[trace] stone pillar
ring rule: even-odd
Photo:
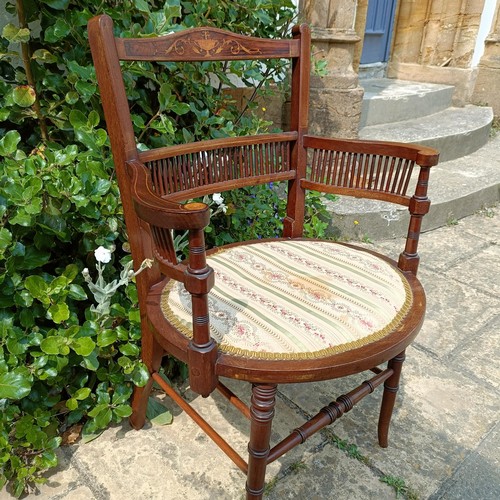
[[[361,40],[354,28],[355,24],[357,0],[302,0],[299,6],[303,19],[312,27],[313,60],[325,59],[327,63],[327,76],[318,76],[313,73],[311,77],[311,100],[309,120],[310,133],[325,136],[347,138],[357,138],[363,94],[363,90],[358,83],[358,77],[353,68],[353,62],[356,44]]]
[[[473,102],[480,104],[486,104],[492,107],[495,115],[500,117],[500,2],[497,3],[495,17],[491,31],[485,41],[485,50],[478,66],[478,72],[473,97]]]
[[[368,0],[358,0],[357,5],[356,17],[355,24],[355,29],[356,33],[361,37],[360,42],[356,44],[354,50],[353,67],[354,71],[359,72],[359,68],[362,52],[364,35],[366,27],[368,4]]]

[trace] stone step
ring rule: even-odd
[[[429,185],[430,211],[423,219],[423,232],[451,224],[486,207],[492,206],[500,201],[500,132],[484,146],[468,156],[440,163],[432,168]],[[358,200],[342,196],[339,200],[328,204],[332,217],[329,230],[330,234],[341,239],[353,239],[357,240],[384,239],[405,236],[408,226],[409,216],[407,208],[373,200]],[[415,176],[413,183],[417,182]]]
[[[448,161],[465,156],[477,150],[487,143],[493,117],[492,108],[468,105],[462,108],[449,108],[431,115],[404,121],[363,127],[359,133],[359,137],[363,139],[401,142],[426,145],[440,150],[440,161]]]
[[[451,106],[454,87],[449,85],[435,84],[381,78],[377,79],[360,79],[359,83],[364,89],[364,95],[361,114],[360,127],[397,122],[429,115],[439,112]]]

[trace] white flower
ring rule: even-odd
[[[213,196],[213,200],[217,205],[221,205],[224,203],[224,199],[220,193],[214,193]]]
[[[94,252],[95,257],[98,262],[103,263],[105,264],[110,262],[111,258],[111,251],[101,246],[99,246]]]
[[[223,196],[219,193],[214,193],[212,197],[214,204],[215,202],[218,206],[218,207],[216,211],[213,215],[219,214],[221,210],[224,213],[226,213],[228,207],[224,204],[224,200]]]

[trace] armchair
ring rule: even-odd
[[[427,189],[430,168],[437,163],[438,153],[431,148],[405,144],[321,138],[307,134],[311,37],[307,25],[295,26],[291,40],[256,39],[206,27],[185,30],[162,37],[138,39],[114,38],[111,18],[103,15],[89,21],[89,36],[122,199],[132,255],[138,265],[144,258],[154,258],[155,266],[137,277],[142,326],[142,357],[152,376],[147,386],[135,389],[131,425],[138,430],[145,424],[147,400],[154,380],[194,419],[247,476],[247,499],[263,498],[266,466],[353,408],[361,399],[383,385],[378,431],[380,446],[388,446],[388,431],[406,349],[421,328],[425,311],[425,293],[416,276],[419,260],[417,249],[422,217],[430,210]],[[192,61],[287,58],[292,60],[291,131],[262,135],[216,139],[144,151],[137,148],[119,61]],[[306,190],[382,200],[409,207],[410,221],[406,243],[397,263],[382,255],[350,244],[302,238]],[[215,192],[278,181],[287,182],[287,207],[282,238],[243,242],[206,251],[203,230],[209,223],[209,207],[204,203],[188,201]],[[370,378],[348,393],[340,396],[280,442],[271,447],[270,440],[277,386],[284,383],[304,383],[348,376],[363,371],[372,372]],[[249,419],[248,461],[239,455],[158,373],[162,358],[168,354],[188,363],[190,388],[205,398],[217,389]],[[249,408],[222,383],[223,376],[250,383],[252,394]],[[189,235],[189,258],[178,263],[172,239],[172,230],[186,230]],[[415,191],[409,192],[413,173],[417,176]]]

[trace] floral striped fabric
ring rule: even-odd
[[[221,351],[243,356],[268,359],[304,359],[343,352],[379,339],[391,332],[406,314],[412,302],[411,290],[402,274],[384,261],[369,253],[332,242],[315,241],[278,240],[245,245],[224,250],[210,256],[208,262],[215,272],[215,285],[209,295],[210,321],[211,334],[218,343]],[[191,297],[180,282],[170,282],[162,296],[162,309],[166,318],[188,337],[192,336]]]

